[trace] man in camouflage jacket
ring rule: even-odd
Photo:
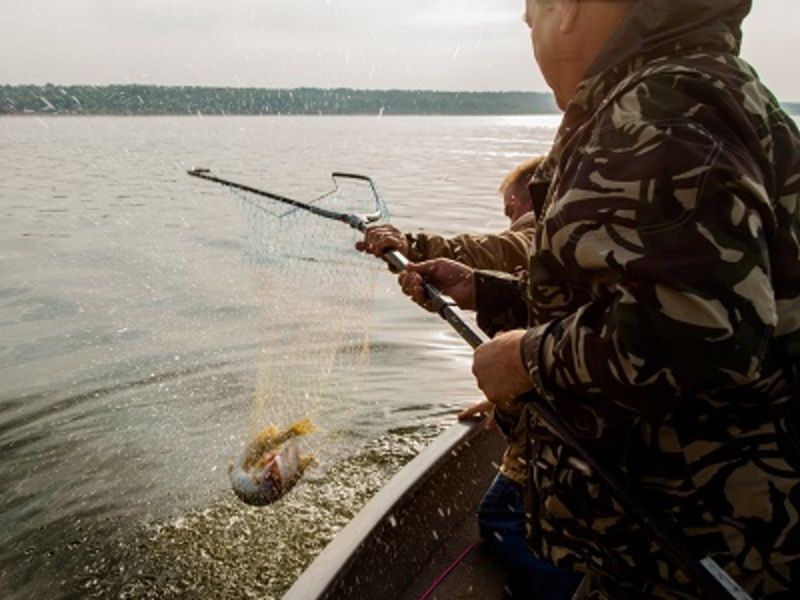
[[[562,443],[530,408],[512,399],[533,388],[600,457],[626,478],[646,505],[687,535],[698,554],[708,554],[756,598],[800,598],[800,406],[800,136],[795,125],[745,62],[738,58],[741,22],[750,9],[750,0],[529,0],[526,14],[539,64],[565,114],[551,153],[536,175],[551,183],[535,234],[527,283],[497,274],[465,271],[448,264],[426,263],[400,276],[404,291],[422,303],[420,275],[456,297],[463,308],[477,308],[480,324],[492,334],[504,330],[477,350],[473,367],[480,389],[507,415],[527,422],[531,541],[537,553],[555,564],[590,573],[588,591],[604,597],[696,597],[699,593],[631,516],[625,513],[571,448]],[[610,31],[571,87],[553,57],[577,57],[558,46],[574,34],[590,44],[605,23]]]

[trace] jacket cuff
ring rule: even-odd
[[[516,406],[507,407],[507,410],[497,406],[494,407],[493,415],[496,423],[501,432],[507,440],[513,439],[514,433],[519,421],[522,411],[522,406],[519,402]]]
[[[533,387],[537,394],[543,398],[547,398],[551,395],[546,388],[547,372],[548,367],[546,358],[551,350],[551,338],[548,333],[555,321],[528,329],[521,340],[520,349],[523,363],[529,375]]]
[[[510,331],[514,329],[526,328],[528,319],[528,307],[525,294],[525,283],[521,278],[500,272],[475,270],[474,274],[475,306],[478,325],[485,333],[491,337],[502,331]]]

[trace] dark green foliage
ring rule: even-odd
[[[208,115],[315,114],[441,114],[445,115],[496,114],[537,114],[558,112],[550,94],[527,92],[444,92],[430,91],[330,89],[309,88],[287,89],[180,87],[137,85],[83,86],[47,85],[0,86],[0,114],[37,113],[91,115],[101,114],[118,115],[155,115],[204,114]]]

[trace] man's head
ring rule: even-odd
[[[523,19],[530,29],[534,55],[546,81],[553,91],[560,108],[564,109],[573,97],[577,87],[606,44],[624,20],[634,0],[526,0],[526,7]]]
[[[544,157],[536,157],[520,164],[507,174],[500,186],[499,191],[503,194],[504,210],[505,214],[512,223],[533,209],[533,203],[528,189],[528,185],[534,172]]]

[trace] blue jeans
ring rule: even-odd
[[[580,583],[582,575],[555,566],[534,556],[528,548],[526,538],[524,504],[522,486],[502,474],[498,473],[482,500],[478,509],[478,521],[480,533],[490,552],[498,558],[510,571],[506,585],[513,599],[569,600],[572,596]]]

